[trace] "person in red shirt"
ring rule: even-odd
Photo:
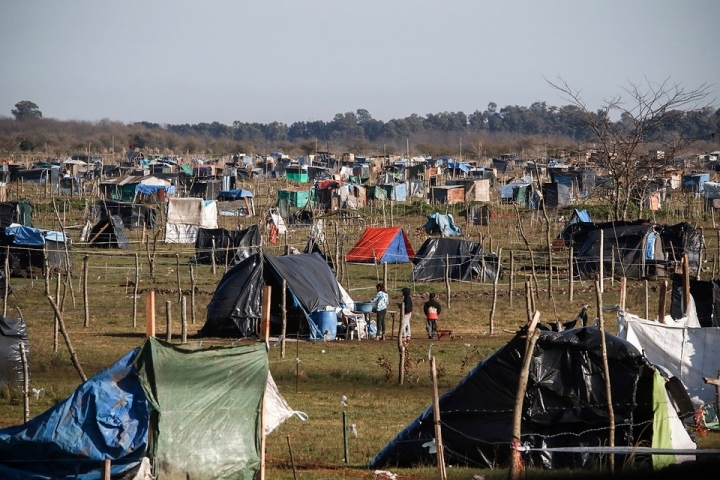
[[[442,309],[441,305],[436,299],[435,293],[430,293],[428,301],[424,303],[423,308],[426,318],[426,331],[429,339],[436,338],[437,336],[437,321]]]

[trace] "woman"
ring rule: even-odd
[[[385,324],[385,318],[389,301],[388,295],[385,291],[385,287],[383,283],[378,283],[376,286],[377,292],[375,296],[371,301],[374,305],[373,309],[376,313],[377,334],[375,338],[377,340],[381,339],[384,340]]]

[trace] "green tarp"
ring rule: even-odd
[[[151,422],[151,455],[154,459],[155,478],[204,480],[219,479],[253,479],[260,466],[260,411],[269,371],[267,350],[264,344],[239,347],[213,347],[194,352],[191,347],[172,344],[151,337],[144,345],[137,360],[138,374],[149,401],[157,411]]]

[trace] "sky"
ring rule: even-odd
[[[439,113],[486,111],[488,104],[528,106],[537,101],[560,107],[571,103],[548,83],[566,82],[592,110],[631,84],[668,81],[689,90],[710,85],[710,101],[717,109],[720,96],[720,0],[440,0],[216,0],[196,1],[0,0],[0,116],[9,117],[16,103],[26,100],[37,104],[44,117],[62,120],[148,122],[163,124],[257,122],[331,121],[336,114],[366,109],[378,121]]]

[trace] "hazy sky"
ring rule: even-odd
[[[37,104],[45,117],[93,121],[105,118],[125,122],[144,121],[175,124],[209,122],[286,122],[317,120],[331,121],[335,114],[367,109],[374,118],[385,121],[415,114],[485,110],[488,104],[529,106],[538,100],[557,106],[569,104],[545,80],[564,79],[593,108],[631,82],[671,80],[689,90],[704,84],[713,85],[711,99],[720,98],[720,0],[445,0],[441,1],[349,0],[214,0],[198,1],[0,0],[0,116],[10,117],[15,104],[25,99]]]

